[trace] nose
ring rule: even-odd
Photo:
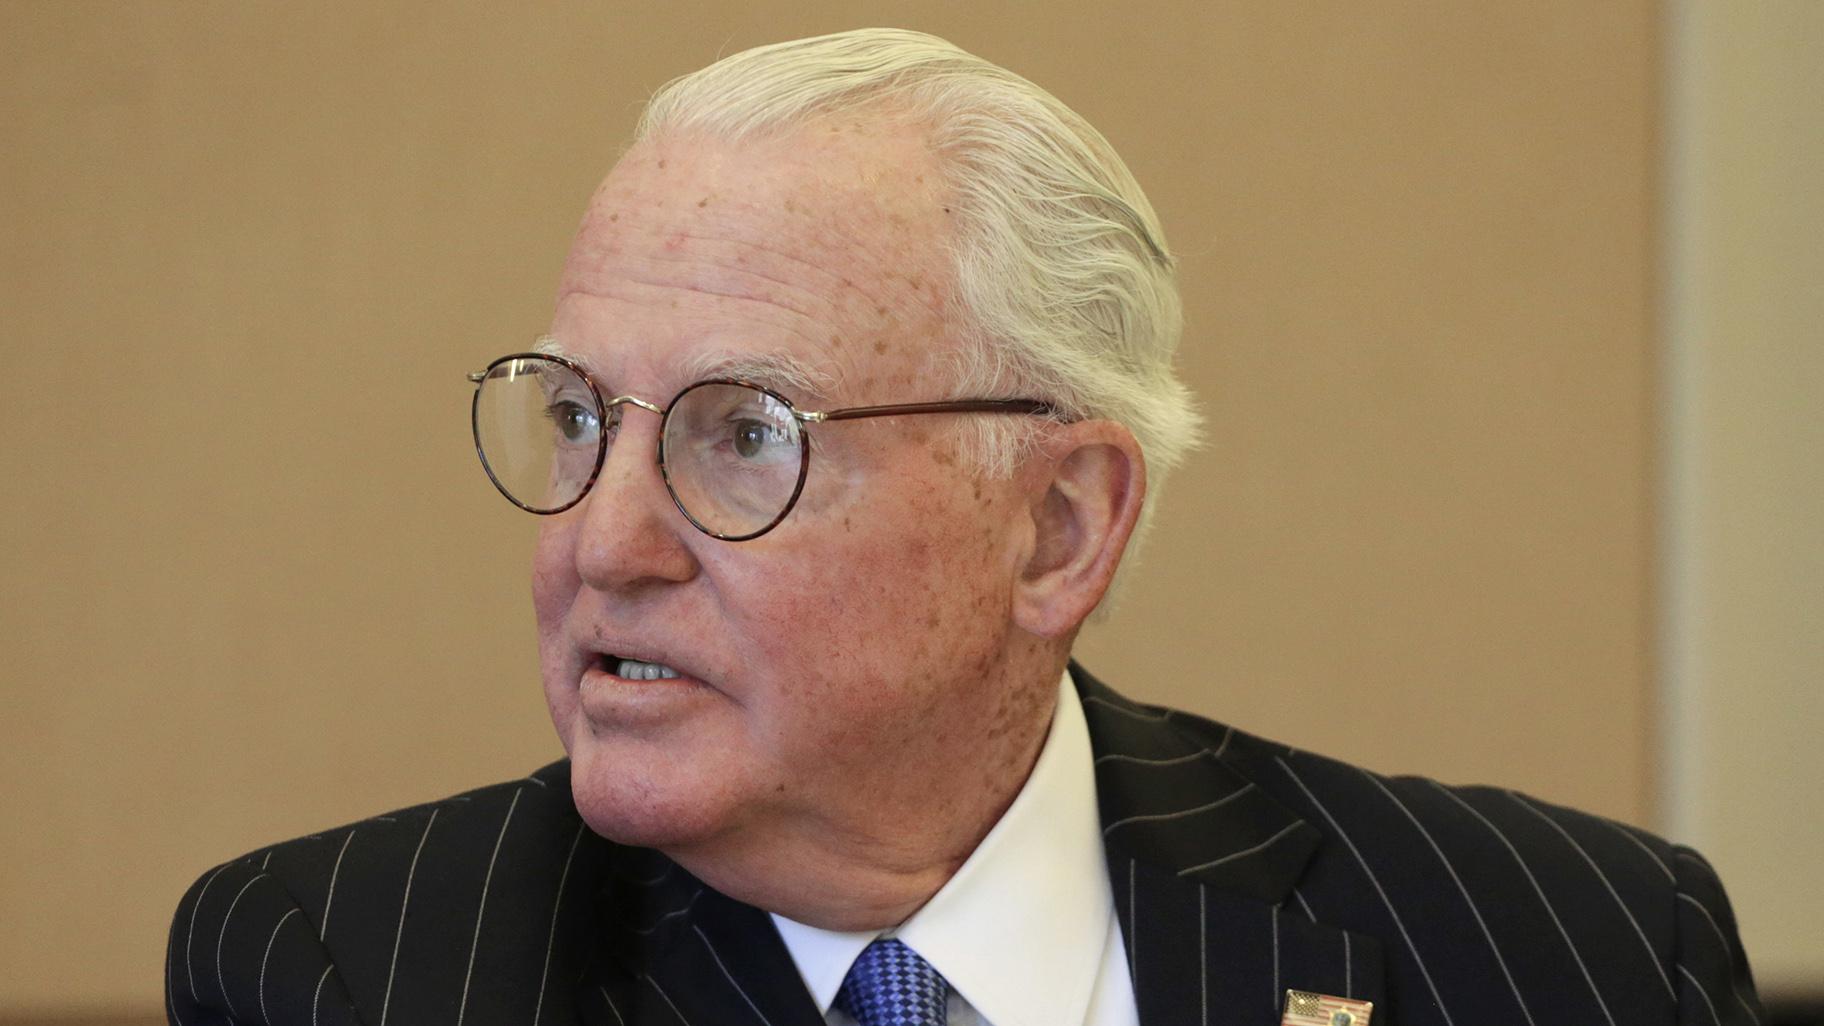
[[[628,593],[692,579],[699,565],[689,546],[697,532],[675,507],[656,461],[659,418],[637,409],[627,409],[596,481],[575,512],[573,555],[578,575],[585,585],[601,591]]]

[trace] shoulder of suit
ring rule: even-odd
[[[1129,821],[1184,829],[1240,806],[1228,799],[1252,790],[1322,837],[1278,901],[1297,914],[1381,944],[1392,987],[1442,1002],[1441,993],[1472,993],[1492,978],[1504,981],[1481,997],[1521,996],[1525,1021],[1586,1022],[1614,1006],[1645,1016],[1631,1021],[1671,1021],[1658,1015],[1677,1006],[1679,1021],[1758,1022],[1752,982],[1727,896],[1713,868],[1696,852],[1632,825],[1499,787],[1449,785],[1423,776],[1387,774],[1262,738],[1189,713],[1128,700],[1074,666],[1103,777],[1125,801],[1170,787],[1210,789],[1212,778],[1198,770],[1214,762],[1245,782],[1188,811],[1207,817],[1132,815]],[[1273,917],[1276,966],[1282,920]]]
[[[474,904],[478,884],[504,855],[515,869],[514,880],[558,875],[577,862],[598,862],[619,848],[587,830],[573,806],[567,761],[559,761],[518,779],[492,784],[288,839],[239,855],[202,872],[181,898],[173,924],[173,940],[182,932],[188,947],[199,924],[214,918],[244,914],[241,906],[267,890],[298,910],[320,936],[333,922],[340,928],[352,927],[368,916],[396,915],[400,897],[410,892],[418,904]],[[453,863],[474,871],[455,874],[447,870]],[[515,886],[503,878],[496,885]]]
[[[523,778],[482,787],[276,843],[229,860],[202,874],[180,900],[173,918],[168,951],[169,998],[173,1006],[245,1017],[253,1000],[269,1000],[275,987],[307,988],[310,1008],[345,1003],[371,1009],[411,992],[395,991],[393,969],[402,943],[435,970],[400,976],[401,981],[450,975],[477,961],[499,980],[534,980],[542,974],[552,939],[573,928],[603,872],[618,866],[615,855],[635,856],[589,831],[573,807],[566,763],[559,762]],[[490,911],[487,937],[478,929],[484,909]]]
[[[1572,864],[1601,873],[1674,883],[1681,874],[1680,860],[1702,862],[1695,853],[1642,828],[1498,786],[1449,784],[1421,775],[1383,773],[1244,732],[1189,713],[1160,709],[1174,729],[1198,745],[1224,749],[1224,758],[1269,793],[1294,808],[1327,835],[1397,836],[1419,849],[1443,845],[1443,839],[1475,843],[1527,866]]]
[[[1450,785],[1419,775],[1388,775],[1281,743],[1182,710],[1136,702],[1120,695],[1073,663],[1072,672],[1081,687],[1086,714],[1115,753],[1100,758],[1125,759],[1127,751],[1146,751],[1154,763],[1174,761],[1173,752],[1201,752],[1222,762],[1336,842],[1331,857],[1354,850],[1360,858],[1372,859],[1376,851],[1435,853],[1441,865],[1451,852],[1467,849],[1510,861],[1519,866],[1593,871],[1596,877],[1678,885],[1688,876],[1715,877],[1698,854],[1641,828],[1499,787]]]
[[[569,786],[569,763],[560,760],[519,779],[491,784],[280,841],[229,859],[203,875],[245,869],[284,877],[296,871],[313,869],[358,857],[368,861],[380,853],[403,852],[408,857],[424,838],[427,826],[440,834],[478,835],[500,825],[510,813],[514,820],[554,826],[577,819]]]

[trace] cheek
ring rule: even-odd
[[[532,597],[536,619],[542,633],[555,628],[563,619],[574,599],[580,584],[571,550],[571,543],[566,524],[555,519],[550,519],[542,525],[533,554],[531,580]]]
[[[816,559],[796,561],[789,572],[770,576],[772,600],[747,604],[745,635],[756,643],[800,714],[821,720],[865,723],[894,708],[908,716],[935,702],[948,682],[982,678],[1007,629],[1012,582],[1000,554],[1003,532],[983,522],[967,488],[960,497],[968,506],[921,497],[875,509],[849,511],[849,528],[838,526],[820,542]]]
[[[579,586],[567,540],[559,523],[542,524],[533,556],[531,580],[533,603],[538,636],[542,683],[549,714],[567,755],[573,755],[574,730],[578,725],[579,698],[567,679],[565,645],[563,627]]]

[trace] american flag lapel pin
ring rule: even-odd
[[[1281,1026],[1369,1026],[1373,1003],[1324,994],[1288,989]]]

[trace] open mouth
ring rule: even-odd
[[[612,654],[605,654],[599,657],[599,663],[603,670],[613,675],[624,679],[638,681],[671,680],[680,678],[681,674],[675,669],[664,664],[620,657]]]

